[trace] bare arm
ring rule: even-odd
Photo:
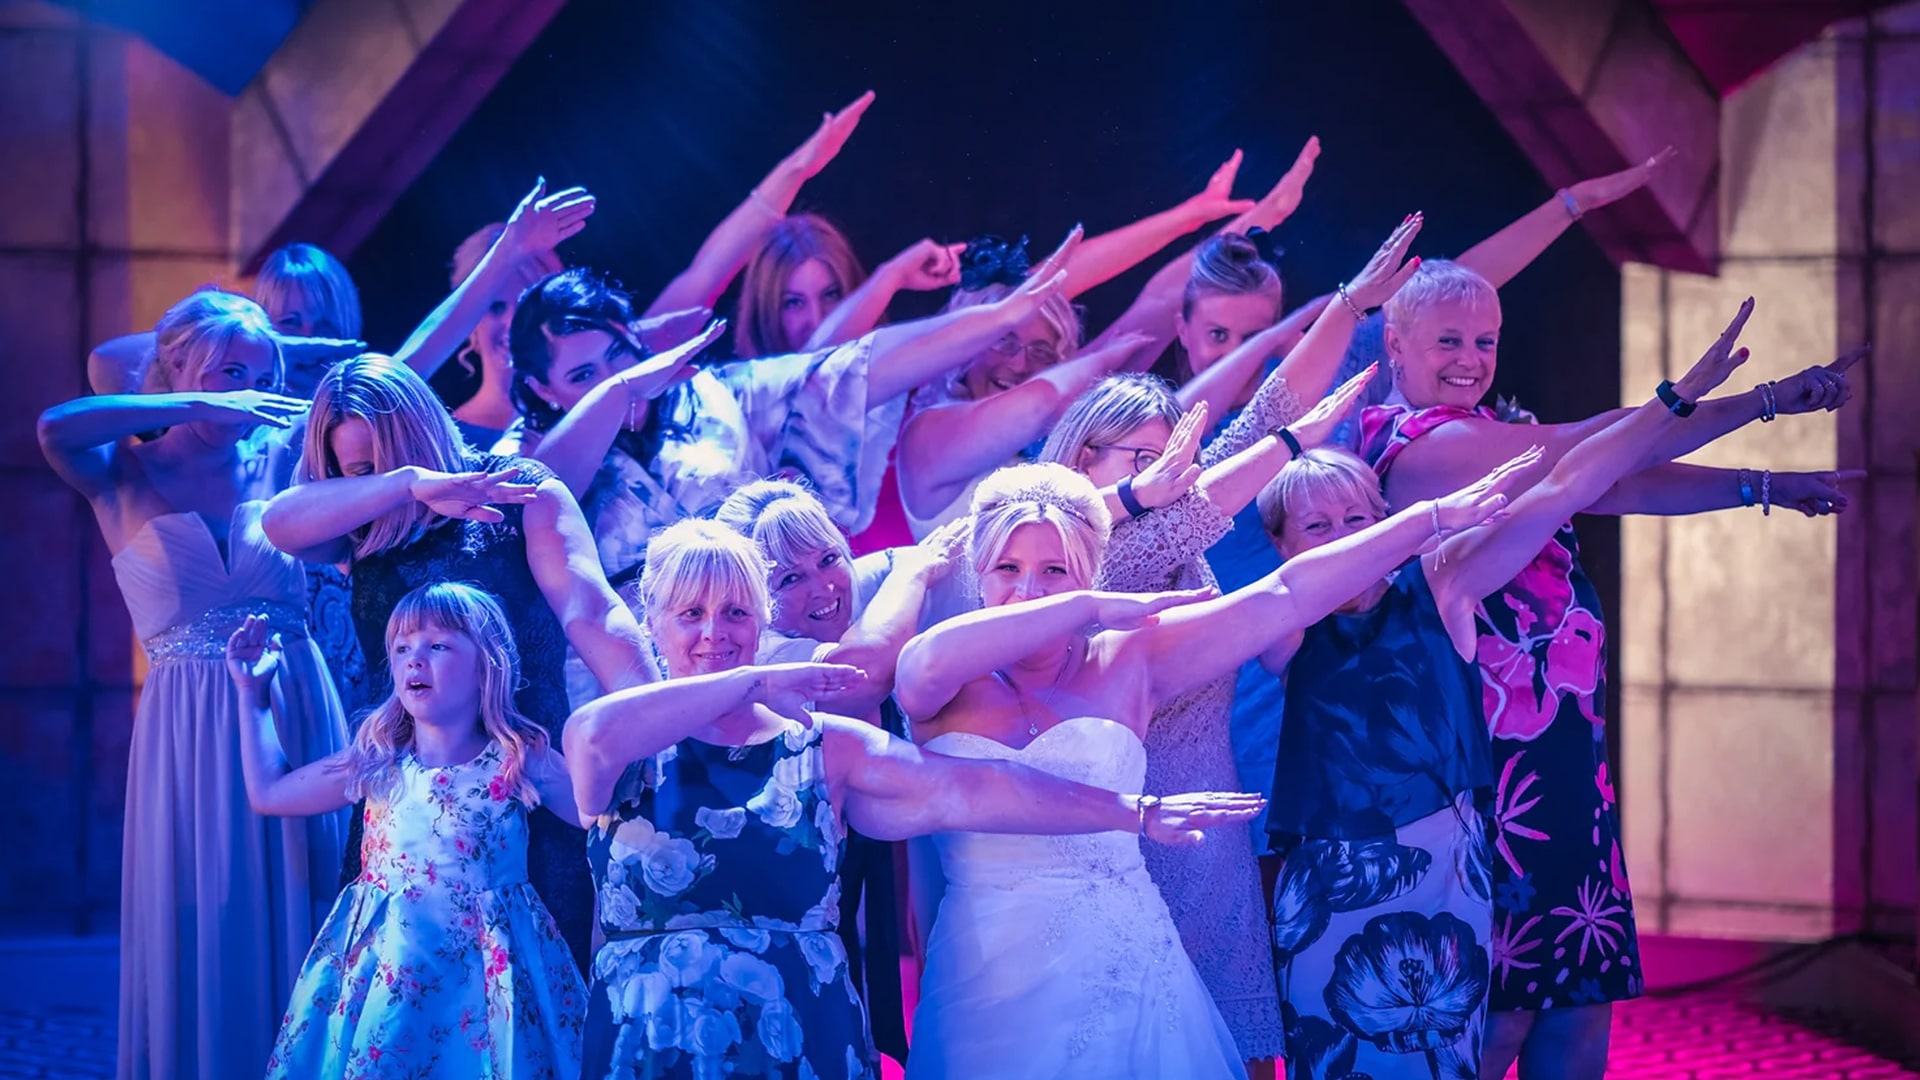
[[[805,181],[824,169],[845,144],[874,98],[871,90],[834,115],[829,113],[811,136],[772,170],[739,206],[724,218],[698,249],[691,263],[653,301],[643,314],[650,316],[691,308],[711,308],[760,249],[770,232],[785,218]]]
[[[1051,262],[1042,265],[1028,281],[1004,299],[873,331],[868,372],[868,399],[877,404],[903,395],[954,370],[1020,324],[1065,283],[1066,273],[1054,270]]]
[[[152,331],[146,331],[113,338],[95,347],[88,356],[87,369],[89,385],[93,393],[100,395],[135,394],[144,389],[150,366],[155,355],[156,337]]]
[[[896,668],[902,648],[915,635],[929,586],[949,569],[946,561],[916,547],[902,549],[895,555],[895,564],[858,619],[841,638],[819,657],[819,661],[856,667],[866,672],[866,678],[828,704],[849,716],[867,716],[894,690]]]
[[[945,831],[1054,835],[1139,831],[1162,843],[1198,843],[1205,828],[1252,818],[1264,803],[1258,796],[1230,793],[1169,797],[1143,814],[1139,796],[1108,791],[1056,777],[1013,762],[955,758],[923,750],[871,726],[837,717],[820,717],[826,726],[824,747],[829,786],[839,796],[849,822],[863,834],[884,840],[898,840]]]
[[[272,634],[264,617],[250,615],[230,637],[227,648],[228,669],[238,697],[242,776],[250,804],[256,813],[272,816],[308,816],[326,813],[350,805],[347,789],[351,751],[345,750],[291,771],[276,730],[272,707],[272,689],[283,651],[277,636]]]
[[[56,473],[91,500],[112,487],[112,461],[121,442],[137,434],[197,421],[221,423],[261,423],[284,429],[305,412],[308,402],[255,390],[224,393],[113,394],[79,398],[47,409],[38,419],[37,437],[44,454]]]
[[[926,517],[943,507],[978,476],[998,466],[1043,435],[1048,425],[1081,393],[1122,365],[1144,342],[1140,337],[1125,337],[1100,348],[1086,350],[1012,388],[976,401],[959,402],[920,411],[909,419],[900,436],[898,476],[903,500],[911,511]]]
[[[1559,192],[1534,210],[1459,256],[1457,262],[1478,272],[1497,288],[1508,282],[1533,261],[1582,215],[1618,200],[1647,184],[1662,166],[1676,155],[1670,146],[1639,165],[1612,174],[1583,181],[1565,190],[1565,198]],[[1566,205],[1569,197],[1574,205]]]
[[[575,802],[571,778],[564,758],[557,749],[549,745],[540,754],[525,762],[528,776],[540,797],[541,806],[569,825],[579,827],[585,824]]]
[[[573,646],[604,690],[619,690],[648,682],[640,629],[631,612],[607,583],[588,526],[571,494],[556,479],[540,483],[536,498],[526,506],[523,527],[529,569]]]
[[[351,553],[348,534],[413,500],[413,486],[425,470],[405,467],[384,474],[324,479],[295,485],[275,496],[263,512],[262,527],[269,541],[277,548],[309,563],[344,563]]]
[[[1087,239],[1072,256],[1069,296],[1077,296],[1129,270],[1174,241],[1215,220],[1247,213],[1256,205],[1252,200],[1234,199],[1231,192],[1243,156],[1238,149],[1212,175],[1201,192],[1171,208],[1128,225]]]
[[[422,321],[392,358],[426,377],[435,372],[471,333],[492,304],[516,286],[530,264],[544,263],[558,270],[558,260],[550,254],[559,243],[582,230],[596,203],[584,189],[575,187],[547,196],[544,177],[513,211],[503,232],[472,272]]]
[[[959,282],[959,255],[965,248],[964,244],[942,245],[923,239],[882,264],[857,288],[826,315],[806,345],[806,351],[818,351],[851,341],[873,331],[885,317],[891,301],[901,291],[928,291],[953,285]]]

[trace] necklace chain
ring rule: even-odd
[[[1004,669],[994,671],[994,675],[1014,694],[1022,715],[1028,722],[1028,734],[1030,738],[1039,736],[1038,722],[1028,708],[1025,695]],[[1053,700],[1072,661],[1073,647],[1070,643],[1041,702],[1042,708],[1051,710]]]

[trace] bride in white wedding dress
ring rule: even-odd
[[[1156,705],[1233,670],[1281,635],[1305,628],[1443,536],[1479,524],[1503,505],[1516,468],[1505,465],[1478,484],[1302,554],[1276,573],[1223,598],[1199,592],[1152,595],[1090,592],[1111,525],[1101,496],[1085,477],[1059,465],[1021,465],[992,474],[973,497],[971,551],[985,608],[940,624],[907,643],[898,663],[895,693],[921,746],[949,756],[1007,760],[1107,790],[1137,791],[1145,773],[1145,726]],[[929,938],[908,1068],[911,1080],[959,1077],[1239,1078],[1245,1075],[1241,1053],[1185,952],[1166,905],[1144,868],[1137,835],[1029,836],[953,832],[935,836],[947,885]]]

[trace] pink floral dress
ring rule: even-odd
[[[341,894],[307,957],[269,1064],[268,1078],[408,1078],[434,1076],[526,1080],[571,1080],[578,1075],[586,999],[581,975],[527,876],[528,809],[510,794],[501,776],[501,749],[496,742],[465,764],[430,769],[403,753],[394,792],[367,800],[361,876]]]
[[[1481,603],[1476,618],[1484,710],[1493,740],[1495,844],[1491,1011],[1535,1010],[1629,999],[1644,992],[1633,907],[1621,849],[1619,821],[1605,747],[1605,627],[1596,589],[1580,564],[1578,542],[1569,522],[1513,581]],[[1361,451],[1384,480],[1399,453],[1413,440],[1447,423],[1472,416],[1496,419],[1492,411],[1442,406],[1419,410],[1397,405],[1371,408],[1363,415]]]

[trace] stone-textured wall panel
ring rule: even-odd
[[[1920,259],[1883,259],[1877,263],[1875,288],[1876,304],[1873,332],[1874,358],[1869,361],[1867,406],[1871,411],[1871,464],[1874,469],[1910,473],[1916,469],[1916,455],[1920,455]]]
[[[1841,214],[1835,195],[1834,151],[1836,103],[1834,46],[1829,42],[1793,54],[1724,102],[1721,113],[1723,158],[1722,253],[1726,256],[1830,256],[1835,252],[1836,220]]]
[[[263,88],[279,117],[302,169],[309,176],[318,176],[355,135],[411,64],[418,52],[399,7],[391,0],[337,0],[312,6],[248,89]]]
[[[0,477],[0,486],[11,520],[25,524],[0,531],[0,566],[33,569],[10,574],[0,631],[9,646],[0,650],[0,688],[78,688],[86,674],[79,625],[75,618],[88,598],[81,576],[83,562],[74,555],[86,551],[93,522],[82,501],[50,473],[13,473]]]
[[[58,255],[16,255],[0,253],[0,363],[8,373],[8,392],[0,395],[0,467],[35,470],[47,468],[35,434],[37,416],[49,406],[74,397],[82,388],[80,372],[85,353],[76,317],[80,305],[73,257]]]
[[[1675,690],[1668,702],[1670,805],[1667,878],[1673,897],[1699,901],[1821,906],[1831,903],[1832,699],[1827,693],[1786,694],[1728,690]]]
[[[1916,626],[1920,624],[1920,582],[1915,581],[1920,555],[1920,531],[1916,531],[1916,514],[1920,512],[1920,495],[1913,475],[1879,474],[1863,484],[1849,485],[1854,491],[1866,491],[1866,520],[1871,546],[1866,561],[1870,587],[1868,608],[1871,639],[1870,657],[1874,688],[1910,692],[1917,684]]]
[[[79,96],[81,35],[65,29],[25,29],[0,33],[0,125],[0,142],[8,151],[0,156],[0,204],[8,208],[0,217],[0,245],[16,247],[71,247],[79,237],[75,192],[80,183]]]
[[[1920,37],[1880,41],[1874,69],[1874,229],[1876,242],[1882,250],[1907,254],[1920,254],[1920,200],[1914,197],[1920,182]]]
[[[258,79],[235,100],[230,119],[230,168],[234,183],[229,249],[239,251],[271,233],[297,202],[314,174],[303,170],[281,130],[274,107]]]
[[[1796,513],[1777,512],[1768,518],[1756,508],[1670,519],[1668,523],[1668,671],[1675,687],[1735,687],[1778,690],[1825,690],[1832,686],[1834,599],[1832,583],[1837,531],[1832,519],[1809,520]]]
[[[1920,754],[1916,754],[1916,736],[1920,734],[1920,698],[1911,691],[1875,693],[1870,700],[1872,732],[1870,785],[1871,835],[1871,901],[1876,907],[1913,909],[1920,900],[1920,831],[1916,831],[1916,821],[1920,816],[1915,778],[1920,775]]]
[[[77,838],[83,825],[76,817],[72,784],[76,773],[74,697],[70,689],[43,691],[0,689],[0,812],[21,842],[10,844],[6,858],[0,861],[0,914],[56,915],[73,911],[80,899],[80,883],[76,873]]]
[[[1624,855],[1634,894],[1642,908],[1640,915],[1642,931],[1656,930],[1657,900],[1665,894],[1665,876],[1663,860],[1663,831],[1669,795],[1659,782],[1661,763],[1667,753],[1662,691],[1656,686],[1628,684],[1623,690],[1620,724],[1622,760],[1618,766],[1622,777],[1634,777],[1635,787],[1620,803]]]
[[[227,249],[230,212],[226,170],[216,166],[229,160],[230,100],[197,76],[151,48],[135,42],[126,55],[127,120],[120,138],[127,176],[138,180],[127,184],[128,214],[122,223],[96,221],[95,241],[105,246],[145,251],[221,254]],[[100,230],[116,223],[122,226],[115,235]]]

